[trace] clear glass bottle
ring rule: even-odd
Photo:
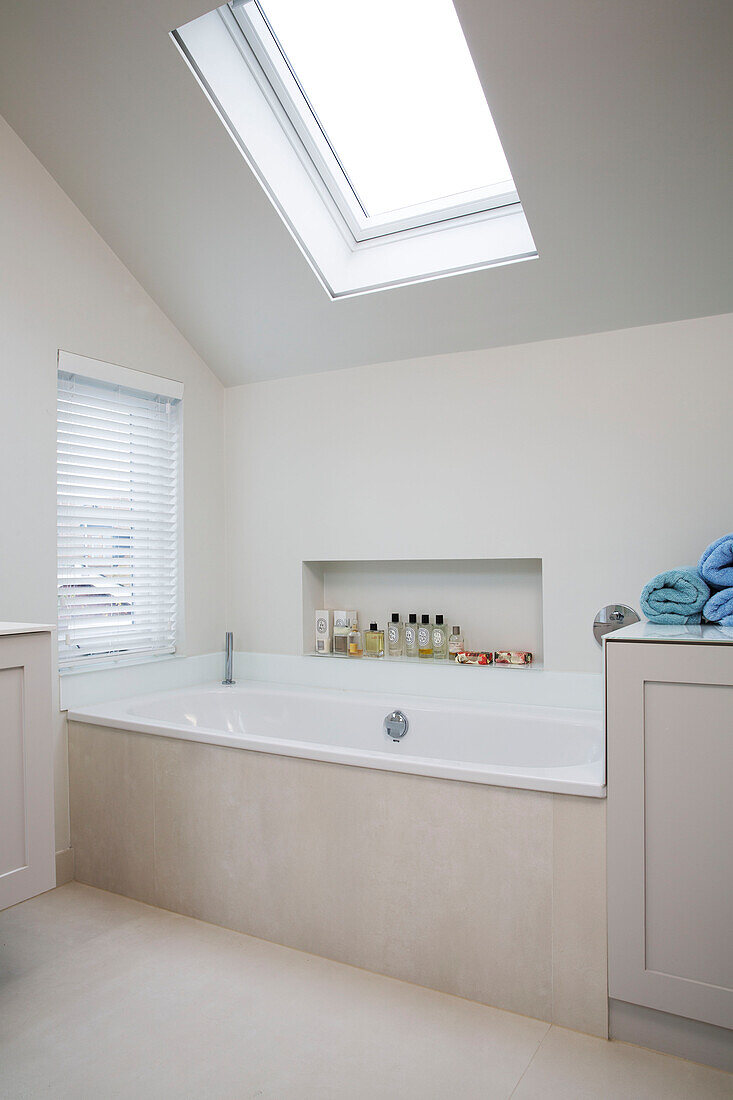
[[[376,623],[372,622],[369,630],[364,632],[364,654],[365,658],[382,658],[384,655],[384,631],[379,630]]]
[[[404,631],[405,653],[407,657],[416,658],[419,656],[417,635],[418,631],[416,613],[409,613],[409,622],[405,624]]]
[[[432,638],[433,660],[448,660],[448,634],[447,629],[444,625],[444,616],[437,613],[435,623],[432,630]]]
[[[453,626],[448,645],[449,655],[450,659],[455,660],[456,655],[464,650],[464,640],[461,631],[460,626]]]
[[[433,654],[432,647],[432,629],[428,614],[423,613],[421,617],[421,623],[418,629],[418,657],[424,659],[431,659]]]
[[[363,657],[363,652],[362,634],[359,629],[358,622],[356,619],[352,624],[348,639],[348,657]]]
[[[387,652],[389,657],[402,657],[404,653],[404,630],[403,625],[400,620],[399,613],[392,613],[391,620],[387,628]]]

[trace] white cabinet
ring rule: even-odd
[[[55,886],[53,787],[52,628],[0,623],[0,910]]]
[[[724,1028],[733,1028],[733,644],[725,644],[725,634],[704,626],[666,636],[641,625],[606,641],[608,784],[607,824],[608,830],[609,993],[612,998]]]

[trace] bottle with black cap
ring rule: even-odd
[[[444,623],[444,616],[437,613],[432,632],[432,642],[433,656],[434,660],[448,660],[448,633]]]
[[[387,631],[387,652],[389,657],[402,657],[404,653],[404,632],[403,625],[400,619],[399,613],[394,612],[391,616],[391,620],[388,624]]]
[[[382,658],[384,655],[384,631],[378,629],[376,622],[371,622],[369,630],[364,632],[364,658]]]
[[[409,622],[405,624],[404,633],[405,651],[406,657],[415,658],[419,657],[418,644],[418,640],[417,613],[409,613]]]
[[[432,628],[428,614],[423,613],[421,617],[421,623],[418,629],[418,654],[420,659],[431,659],[433,655],[432,642]]]

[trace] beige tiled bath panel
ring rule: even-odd
[[[194,743],[70,723],[71,815],[77,879],[262,938],[539,1019],[559,1021],[596,1034],[606,1035],[606,986],[603,801],[420,777]]]

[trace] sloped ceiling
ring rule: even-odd
[[[732,191],[733,3],[725,0],[455,0],[522,198],[539,251],[539,260],[331,303],[168,39],[167,32],[214,5],[195,0],[67,0],[57,5],[0,0],[0,111],[225,384],[591,332],[733,310],[733,195]]]

